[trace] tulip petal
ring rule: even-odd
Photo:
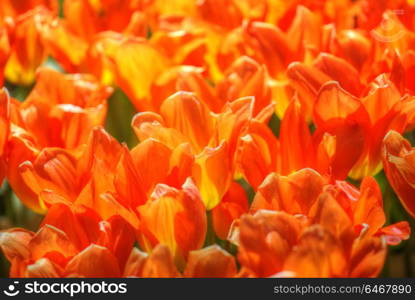
[[[377,183],[372,177],[366,177],[362,182],[360,188],[360,196],[356,204],[354,211],[354,220],[355,224],[365,224],[369,225],[368,234],[373,234],[383,226],[386,220],[385,214],[383,209],[382,196],[379,185]]]
[[[212,217],[213,225],[216,235],[223,240],[227,239],[232,223],[240,217],[244,213],[248,212],[248,199],[245,191],[242,186],[233,181],[228,191],[224,196],[222,200],[216,207],[212,209]]]
[[[185,277],[200,278],[207,278],[211,277],[215,278],[234,277],[236,274],[236,266],[235,261],[232,255],[223,250],[217,245],[213,245],[211,246],[200,250],[190,251],[187,264],[184,274]]]
[[[280,134],[281,156],[281,174],[286,175],[290,174],[290,173],[306,167],[313,167],[313,163],[312,159],[314,154],[313,151],[312,139],[299,102],[297,100],[293,100],[289,105],[285,113],[281,123]]]
[[[175,258],[175,262],[182,265],[189,251],[197,249],[201,247],[205,238],[207,223],[205,209],[197,189],[189,179],[186,181],[181,190],[176,189],[163,184],[158,184],[154,190],[150,200],[146,204],[139,207],[141,243],[142,247],[148,251],[155,247],[159,243],[168,247]]]
[[[241,218],[240,227],[240,234],[239,238],[240,242],[238,257],[241,266],[249,270],[259,277],[267,277],[273,275],[282,270],[285,257],[287,256],[291,249],[296,243],[301,233],[302,225],[300,219],[282,212],[264,211],[259,211],[253,216],[245,215]]]
[[[329,82],[321,88],[317,101],[314,108],[314,119],[317,126],[317,130],[315,134],[316,141],[321,140],[326,133],[336,137],[336,149],[332,159],[332,170],[334,178],[344,179],[352,168],[363,154],[367,151],[367,145],[369,137],[366,138],[369,122],[369,117],[363,105],[359,100],[340,88],[339,84],[335,82]]]
[[[260,65],[255,61],[249,57],[243,56],[237,60],[226,70],[224,79],[217,84],[216,88],[219,99],[225,99],[230,102],[246,96],[255,96],[255,102],[254,113],[255,115],[265,107],[271,103],[271,92],[268,83],[268,75],[265,67]]]
[[[341,276],[345,271],[347,267],[345,256],[339,243],[329,232],[325,231],[322,227],[315,226],[307,229],[302,235],[296,248],[291,252],[284,265],[284,270],[294,272],[296,277],[322,277]]]
[[[384,227],[380,230],[379,229],[378,235],[380,235],[385,236],[387,244],[390,245],[398,245],[402,240],[406,240],[410,238],[411,229],[408,222],[404,221]]]
[[[164,123],[163,119],[160,115],[150,112],[146,112],[142,113],[139,113],[135,115],[132,121],[132,126],[135,133],[140,142],[150,138],[154,138],[170,148],[174,148],[183,143],[189,142],[186,136],[185,136],[175,128],[168,128]]]
[[[280,150],[278,141],[269,128],[264,124],[257,122],[251,122],[249,126],[246,130],[246,134],[240,138],[240,154],[237,155],[241,171],[247,180],[253,187],[256,190],[268,174],[280,170],[280,164],[278,155]]]
[[[331,79],[339,82],[340,86],[348,92],[355,96],[359,96],[361,92],[362,86],[359,80],[360,76],[355,68],[344,60],[333,55],[325,53],[321,53],[314,62],[314,66],[329,76]],[[344,75],[347,74],[347,76]]]
[[[174,128],[186,137],[197,152],[200,152],[209,142],[214,125],[213,120],[207,107],[191,93],[183,92],[179,92],[166,99],[160,107],[160,111],[165,123],[169,127]]]
[[[218,147],[214,148],[206,147],[203,152],[196,156],[195,164],[193,168],[193,175],[195,183],[198,187],[207,210],[210,210],[220,203],[221,199],[228,189],[232,178],[231,167],[231,163],[229,159],[228,147],[226,142],[222,142]]]
[[[91,242],[95,240],[99,232],[99,227],[98,225],[101,219],[95,211],[84,207],[78,208],[73,206],[69,203],[63,203],[55,202],[49,207],[48,212],[42,222],[42,226],[48,224],[64,232],[77,249],[82,249],[88,246]],[[42,192],[41,195],[46,201],[56,201],[56,195],[52,192]]]
[[[59,272],[55,266],[50,260],[45,258],[42,258],[38,260],[33,264],[27,266],[27,276],[31,278],[59,278],[60,276]]]
[[[126,263],[125,268],[123,273],[123,277],[142,277],[142,274],[145,262],[148,256],[145,252],[142,252],[135,247],[133,247],[131,252]]]
[[[128,149],[124,145],[123,152],[116,170],[116,174],[114,180],[115,188],[122,201],[122,204],[127,207],[135,208],[140,205],[145,203],[147,199],[143,184],[143,178],[142,174],[146,174],[147,177],[149,173],[145,173],[143,169],[136,169],[134,165],[133,160]],[[141,172],[136,171],[140,170]]]
[[[311,169],[304,169],[287,176],[282,176],[275,173],[270,174],[260,186],[251,206],[250,211],[256,211],[262,209],[287,212],[291,214],[297,214],[299,213],[308,215],[310,209],[316,202],[323,189],[324,180],[318,173]]]
[[[351,271],[350,276],[355,277],[376,277],[381,272],[386,256],[387,251],[385,242],[383,239],[367,237],[367,238],[360,239],[356,240],[353,246],[352,257],[350,263],[350,267]]]
[[[156,49],[154,48],[145,41],[137,38],[128,38],[122,42],[116,50],[113,57],[115,69],[116,79],[117,83],[129,97],[138,111],[153,110],[155,109],[152,104],[148,99],[151,85],[153,81],[168,65],[166,58]]]
[[[97,278],[120,277],[120,268],[117,261],[115,257],[107,248],[93,244],[91,245],[72,258],[68,263],[65,270],[66,274],[70,277],[84,277]]]
[[[160,244],[153,251],[145,262],[143,268],[142,277],[149,278],[170,278],[179,277],[179,273],[175,265],[174,266],[173,258],[170,251],[168,247]]]
[[[6,257],[9,261],[18,260],[27,260],[30,256],[30,251],[29,244],[34,234],[31,232],[24,229],[20,229],[16,228],[17,229],[12,229],[0,232],[0,246]]]
[[[77,250],[68,237],[64,232],[51,225],[46,224],[35,234],[29,243],[28,246],[30,249],[32,259],[37,260],[43,257],[49,253],[57,252],[67,258],[71,257],[76,254]]]

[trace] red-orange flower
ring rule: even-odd
[[[223,101],[230,102],[242,97],[251,96],[255,97],[254,110],[254,114],[258,113],[266,107],[271,104],[271,92],[269,80],[266,67],[260,65],[256,62],[248,57],[243,56],[238,59],[225,71],[223,80],[219,81],[216,87],[217,97]]]
[[[352,130],[351,127],[347,129],[348,126],[354,126],[353,133],[349,134],[344,131],[346,140],[354,135],[357,141],[353,143],[355,148],[360,148],[361,153],[359,158],[356,162],[350,176],[357,178],[361,178],[366,175],[376,174],[380,170],[381,150],[381,143],[384,135],[391,129],[402,132],[406,129],[413,105],[411,100],[407,98],[401,99],[400,95],[396,88],[390,81],[383,77],[379,77],[373,84],[367,96],[359,100],[346,93],[338,86],[328,84],[321,90],[318,102],[315,107],[315,120],[318,131],[327,132],[337,135],[326,127],[337,118],[341,122],[345,122],[349,124],[338,127],[340,130]],[[352,113],[360,114],[354,122],[355,126],[343,116],[342,117],[340,109],[336,112],[331,108],[339,107],[340,103],[346,104],[344,114],[348,110]],[[356,103],[355,108],[352,108],[352,103]],[[337,101],[336,106],[332,106]],[[349,151],[349,155],[354,152]],[[355,146],[358,142],[359,147]]]
[[[13,29],[10,34],[11,47],[10,56],[5,67],[5,75],[6,79],[15,84],[28,85],[32,83],[35,79],[35,74],[36,70],[40,65],[46,59],[47,55],[45,48],[42,43],[39,28],[39,19],[50,13],[50,12],[43,7],[38,7],[17,17]]]
[[[235,260],[231,255],[216,245],[197,250],[190,251],[186,266],[181,274],[174,262],[169,248],[159,243],[149,255],[135,248],[132,251],[128,261],[124,272],[124,276],[133,277],[143,277],[170,278],[175,277],[202,278],[217,277],[215,278],[234,277],[237,273]]]
[[[199,192],[190,179],[183,184],[181,191],[162,184],[160,184],[155,187],[151,196],[147,203],[139,207],[138,210],[140,220],[139,235],[139,241],[142,248],[149,252],[158,244],[163,244],[167,246],[173,255],[175,261],[178,266],[183,266],[186,259],[190,251],[201,248],[205,239],[207,222],[206,219],[206,211]]]
[[[80,146],[84,145],[87,141],[92,128],[103,123],[106,112],[106,99],[109,95],[111,90],[98,84],[95,80],[85,75],[65,75],[49,69],[43,69],[38,72],[38,82],[24,103],[14,102],[11,121],[12,125],[9,145],[10,149],[8,159],[8,179],[20,199],[27,205],[37,211],[42,211],[42,206],[38,201],[37,196],[25,183],[19,172],[19,165],[27,161],[34,162],[45,148],[49,148],[51,152],[56,152],[52,156],[57,155],[58,149],[67,150],[73,154],[78,151]],[[48,160],[48,155],[41,156],[40,160]],[[45,123],[50,126],[49,130],[45,130]]]
[[[239,260],[242,266],[242,274],[255,276],[288,275],[303,277],[325,277],[352,276],[369,277],[376,276],[382,268],[386,253],[385,243],[396,244],[409,237],[409,225],[405,222],[384,227],[385,220],[380,189],[375,181],[371,178],[364,179],[359,190],[345,182],[339,181],[332,185],[327,185],[322,177],[313,170],[305,169],[286,177],[271,173],[260,187],[252,205],[253,215],[242,216],[231,237],[239,246]]]
[[[239,136],[244,133],[250,121],[254,119],[252,103],[252,99],[241,99],[228,104],[219,115],[213,114],[204,103],[199,100],[194,94],[186,92],[178,92],[165,100],[160,107],[160,115],[150,112],[138,113],[133,120],[133,127],[140,142],[153,137],[173,150],[183,143],[189,144],[191,153],[194,157],[194,161],[192,169],[192,176],[201,193],[204,202],[208,210],[216,206],[228,189],[235,169],[234,162]],[[263,109],[264,116],[258,116],[258,118],[267,118],[267,112]]]
[[[352,234],[348,223],[340,223],[335,227],[342,231],[336,235],[330,228],[320,224],[309,225],[300,217],[293,216],[284,212],[264,211],[260,210],[253,216],[247,215],[242,218],[240,224],[239,243],[240,251],[238,258],[242,266],[241,272],[243,276],[252,276],[267,277],[271,276],[306,277],[374,277],[380,272],[386,253],[385,245],[382,239],[365,236],[350,240],[346,244],[347,235]],[[332,209],[336,209],[335,205]]]
[[[104,220],[99,217],[93,210],[82,207],[73,208],[63,204],[55,204],[50,209],[39,230],[35,233],[22,229],[16,228],[0,232],[0,245],[11,265],[10,277],[120,277],[124,268],[134,241],[134,233],[132,229],[124,220],[117,216]]]

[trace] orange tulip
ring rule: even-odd
[[[140,141],[152,138],[156,139],[172,149],[184,143],[188,143],[195,160],[192,169],[192,176],[202,195],[202,199],[209,211],[218,204],[228,189],[237,166],[236,166],[239,137],[245,135],[250,122],[266,122],[269,117],[269,107],[265,108],[255,116],[253,112],[253,98],[242,98],[227,104],[220,114],[213,114],[204,103],[199,100],[194,94],[186,92],[178,92],[165,100],[160,107],[160,115],[150,112],[139,113],[134,117],[132,125],[135,132]]]
[[[33,161],[28,160],[21,163],[16,174],[22,180],[26,187],[30,189],[32,193],[38,196],[45,190],[51,191],[65,198],[70,202],[74,202],[90,182],[96,175],[96,170],[102,171],[104,168],[108,171],[112,171],[116,167],[121,155],[122,149],[120,145],[101,128],[97,128],[92,131],[89,139],[80,153],[75,153],[72,151],[60,148],[51,148],[47,147],[40,150]],[[102,176],[102,181],[107,177]],[[44,204],[40,203],[41,207]]]
[[[315,134],[318,139],[322,139],[325,133],[335,136],[336,143],[332,169],[336,178],[344,179],[355,164],[365,151],[366,136],[369,124],[369,116],[362,103],[351,95],[346,92],[335,82],[330,82],[323,86],[319,93],[317,101],[314,107],[314,118],[317,129]]]
[[[294,98],[286,110],[280,126],[279,140],[267,131],[269,129],[255,130],[255,135],[250,134],[251,127],[241,142],[239,155],[241,172],[254,188],[258,186],[269,172],[279,172],[284,175],[302,168],[309,167],[314,168],[324,175],[336,179],[344,179],[348,176],[359,178],[379,172],[381,165],[381,140],[388,130],[392,129],[402,132],[412,123],[414,103],[410,97],[401,97],[395,85],[385,76],[379,76],[375,81],[371,83],[369,92],[363,98],[357,98],[348,93],[336,82],[326,82],[320,89],[312,106],[313,110],[313,121],[317,129],[311,134],[306,121],[307,107],[300,105],[301,101]],[[302,72],[298,78],[306,78]],[[306,96],[311,98],[311,93]]]
[[[228,253],[216,245],[198,250],[191,251],[184,271],[180,273],[175,265],[169,248],[159,243],[149,255],[135,248],[132,250],[124,271],[124,276],[129,277],[141,277],[170,278],[175,277],[206,278],[213,277],[217,278],[232,277],[236,276],[236,264],[234,258]]]
[[[134,37],[122,37],[118,40],[114,40],[114,37],[103,37],[111,40],[105,43],[109,44],[108,53],[104,53],[112,60],[113,65],[110,66],[115,76],[115,82],[120,86],[130,99],[138,111],[153,110],[157,109],[150,100],[149,96],[151,85],[158,75],[168,67],[170,63],[168,59],[162,54],[160,50],[156,48],[143,39]],[[101,70],[105,71],[105,67]]]
[[[206,147],[200,154],[196,156],[192,174],[196,184],[201,192],[202,198],[207,209],[210,210],[218,205],[224,195],[229,188],[232,178],[232,171],[231,162],[229,158],[229,148],[225,142],[214,148]]]
[[[274,135],[268,127],[261,123],[256,122],[252,122],[246,131],[246,135],[242,137],[240,142],[238,160],[240,171],[245,178],[253,187],[255,191],[265,178],[271,172],[277,172],[283,175],[287,175],[300,169],[308,167],[315,169],[328,178],[336,176],[332,171],[336,155],[336,142],[336,137],[326,132],[321,136],[317,136],[318,132],[311,133],[305,120],[304,112],[298,100],[295,97],[289,104],[280,125],[279,141]]]
[[[381,270],[386,253],[385,242],[394,245],[409,237],[409,225],[405,222],[384,227],[385,217],[383,210],[380,189],[374,180],[370,178],[365,179],[359,191],[348,183],[339,181],[334,185],[327,185],[319,174],[314,171],[305,169],[286,177],[271,174],[260,187],[252,205],[255,214],[243,216],[231,236],[233,241],[239,244],[239,260],[242,266],[242,274],[262,277],[276,275],[291,274],[295,276],[306,277],[356,276],[369,277],[376,276]]]
[[[9,145],[10,149],[8,160],[9,167],[7,176],[11,186],[15,189],[18,196],[25,204],[37,211],[41,211],[45,208],[38,201],[37,196],[25,183],[19,172],[19,166],[27,161],[34,162],[39,159],[40,168],[44,168],[41,164],[48,160],[54,161],[53,157],[59,156],[63,159],[65,167],[74,163],[69,154],[64,154],[65,150],[74,156],[80,147],[86,143],[92,128],[103,123],[106,112],[106,99],[109,95],[111,90],[98,84],[90,77],[81,75],[64,75],[52,70],[43,69],[38,72],[38,82],[24,103],[17,103],[13,106],[11,135]],[[43,124],[51,124],[51,129],[45,132]],[[65,173],[72,169],[64,167]],[[69,183],[64,181],[60,185]],[[67,173],[64,178],[68,179]]]
[[[123,34],[111,32],[103,32],[95,36],[91,43],[84,60],[84,68],[91,72],[105,84],[111,84],[115,82],[127,95],[138,111],[143,111],[147,110],[158,111],[158,103],[151,98],[151,87],[166,68],[170,66],[171,62],[167,56],[163,53],[162,49],[158,48],[142,37],[133,36],[128,34]],[[126,56],[133,59],[126,60]]]
[[[179,13],[161,15],[152,27],[152,34],[150,39],[150,43],[160,49],[171,61],[175,65],[190,65],[204,68],[207,75],[211,81],[215,81],[222,77],[217,65],[216,55],[224,34],[228,32],[227,28],[212,25],[207,22],[202,17],[191,14],[183,15]],[[196,3],[189,1],[194,7]],[[203,5],[202,1],[196,5]]]
[[[214,88],[207,82],[204,68],[184,65],[170,68],[159,75],[152,85],[151,90],[151,101],[156,108],[159,108],[162,102],[171,95],[179,91],[186,91],[195,93],[197,97],[207,105],[212,112],[220,112],[224,106],[225,102],[217,96]]]
[[[380,58],[372,55],[374,53],[373,46],[361,37],[358,32],[351,31],[347,31],[343,34],[347,37],[338,36],[336,40],[330,42],[329,48],[335,48],[336,55],[326,53],[322,53],[314,60],[312,64],[295,62],[290,65],[287,70],[287,75],[293,88],[298,92],[301,103],[306,108],[307,114],[311,111],[318,92],[323,85],[331,80],[338,81],[341,87],[351,94],[357,97],[365,97],[370,89],[374,82],[378,81],[381,75],[392,81],[404,96],[405,88],[401,87],[406,85],[406,72],[410,72],[410,63],[405,62],[405,67],[396,49],[392,50],[382,50]],[[352,52],[364,55],[364,57],[353,57],[349,48],[364,48],[361,50]],[[350,74],[345,77],[344,74]],[[406,55],[410,55],[410,51]],[[360,68],[360,75],[358,71]]]
[[[217,97],[224,101],[231,102],[239,98],[250,96],[255,96],[254,113],[255,115],[271,103],[271,90],[268,82],[269,78],[265,66],[261,66],[256,62],[248,57],[242,56],[231,65],[224,73],[225,77],[223,80],[219,81],[216,87],[217,93]]]
[[[130,17],[129,21],[123,16],[121,20],[118,14],[120,8],[118,4],[116,10],[112,7],[117,4],[106,2],[92,4],[88,1],[74,1],[65,3],[67,9],[64,20],[53,15],[47,15],[40,21],[39,29],[42,36],[44,46],[50,55],[54,57],[67,72],[89,72],[95,75],[101,79],[104,84],[112,84],[114,79],[114,74],[109,75],[109,72],[114,72],[113,52],[111,50],[124,39],[121,32],[128,37],[138,37],[145,38],[148,30],[146,22],[146,16],[142,13],[138,11],[134,12],[134,8],[126,5],[121,8],[129,10],[128,16]],[[79,27],[78,17],[81,14],[89,16],[85,21],[87,23]],[[117,28],[116,31],[104,31],[106,27]],[[69,45],[77,45],[76,49],[71,49]],[[106,16],[100,15],[105,12]]]
[[[138,206],[146,203],[147,199],[142,173],[136,171],[131,155],[126,147],[121,145],[101,128],[95,128],[92,132],[87,144],[82,149],[81,153],[74,154],[67,150],[56,148],[46,148],[41,151],[34,162],[26,161],[19,166],[18,174],[40,208],[44,211],[48,207],[56,203],[62,203],[76,207],[86,207],[95,211],[101,218],[106,219],[119,215],[135,229],[139,226],[137,211]]]
[[[94,39],[91,41],[84,60],[84,67],[104,84],[111,84],[115,81],[114,66],[114,62],[112,58],[116,50],[119,46],[123,39],[123,36],[117,33],[113,32],[103,32],[96,35]],[[59,60],[59,57],[56,58]]]
[[[227,143],[220,139],[217,145],[215,139],[216,120],[214,116],[209,110],[204,103],[200,102],[193,94],[184,92],[178,92],[165,100],[160,107],[160,115],[150,112],[140,113],[135,116],[132,124],[138,138],[143,141],[149,138],[155,138],[171,149],[176,149],[180,144],[187,143],[190,145],[190,154],[194,156],[194,163],[192,165],[194,180],[201,192],[204,203],[210,209],[217,205],[229,186],[232,172],[231,168],[230,153]],[[218,168],[222,171],[217,173]]]
[[[305,119],[305,113],[298,100],[294,98],[290,103],[281,122],[279,140],[272,133],[264,124],[252,122],[246,131],[246,135],[242,137],[239,148],[238,160],[241,173],[255,190],[270,172],[275,172],[286,175],[303,168],[313,168],[329,179],[345,179],[363,151],[364,135],[364,130],[357,126],[366,128],[365,119],[365,113],[362,108],[356,112],[351,111],[350,116],[346,116],[347,121],[337,120],[333,117],[330,122],[316,121],[317,128],[312,135]],[[325,99],[331,99],[328,101],[335,101],[335,96],[326,97],[326,93],[324,89],[328,89],[329,84],[323,89],[315,107],[316,111],[323,108],[339,114],[339,110],[333,109],[325,103]],[[354,149],[348,149],[345,145],[349,145],[349,139],[354,141]],[[353,102],[349,101],[349,106]],[[333,104],[333,108],[338,107]],[[360,145],[360,149],[355,146]],[[358,108],[362,106],[357,104]]]
[[[10,61],[7,66],[6,75],[9,81],[20,84],[29,85],[34,80],[36,68],[45,61],[47,54],[51,55],[59,61],[66,70],[74,72],[79,71],[79,67],[85,54],[87,46],[85,41],[76,36],[68,27],[67,23],[63,21],[57,16],[58,10],[58,3],[55,1],[19,1],[8,5],[11,7],[5,9],[6,18],[5,22],[10,28],[10,23],[14,18],[16,23],[10,35],[12,51]],[[67,50],[71,45],[77,45],[70,51]],[[23,6],[23,2],[28,4]]]
[[[39,24],[38,20],[44,17],[45,14],[49,14],[49,11],[42,7],[38,7],[18,16],[15,21],[15,25],[11,33],[11,52],[5,68],[5,75],[6,79],[15,84],[28,85],[32,83],[35,79],[35,72],[37,67],[46,59],[47,55],[46,51],[42,43],[39,28]]]
[[[171,148],[157,140],[153,139],[148,139],[143,141],[131,150],[132,166],[137,175],[141,172],[141,180],[144,192],[149,196],[152,192],[155,186],[159,183],[163,183],[176,188],[180,188],[191,174],[192,166],[194,162],[194,158],[191,152],[188,144],[181,144],[175,148]],[[128,183],[135,176],[127,176],[124,180]]]
[[[379,77],[373,84],[367,96],[358,100],[346,92],[337,83],[327,83],[321,90],[314,108],[314,118],[317,128],[316,135],[321,137],[326,133],[336,136],[337,149],[344,152],[338,152],[338,160],[339,166],[333,166],[334,171],[341,172],[337,178],[344,178],[353,165],[350,176],[354,178],[361,178],[366,175],[376,174],[380,169],[381,151],[381,141],[385,133],[391,129],[403,132],[407,127],[413,104],[409,98],[401,99],[400,95],[395,86],[384,77]],[[346,166],[344,160],[346,156],[351,165]],[[352,149],[347,150],[343,145],[352,145]]]
[[[241,218],[238,238],[239,248],[238,260],[241,264],[242,268],[241,272],[246,276],[268,277],[279,273],[300,271],[303,273],[295,273],[294,276],[309,276],[313,277],[322,276],[332,276],[336,274],[336,265],[339,269],[346,264],[339,259],[334,263],[334,257],[341,258],[341,251],[332,236],[322,228],[317,225],[307,230],[305,225],[301,218],[297,218],[284,212],[264,211],[258,211],[254,216],[246,215]],[[297,261],[298,269],[290,263],[294,258],[299,258],[299,253],[305,254],[308,249],[308,255]],[[312,256],[319,257],[319,260],[313,258]],[[312,266],[319,261],[320,263]]]
[[[78,72],[85,71],[84,62],[88,46],[87,42],[72,32],[67,22],[52,14],[44,14],[38,20],[38,29],[41,36],[43,45],[50,56],[54,57],[65,71],[70,72]],[[72,47],[72,45],[76,45],[76,47]]]
[[[304,63],[295,62],[289,65],[287,69],[287,76],[289,79],[291,84],[298,93],[299,99],[306,112],[307,120],[310,118],[316,98],[321,87],[330,80],[338,81],[341,87],[353,95],[358,96],[362,93],[363,87],[357,70],[345,60],[326,53],[321,53],[314,61],[312,65],[308,65]],[[343,74],[349,74],[346,76]]]
[[[140,221],[139,238],[140,245],[149,253],[157,244],[164,244],[169,248],[174,257],[175,262],[179,266],[183,266],[186,259],[190,251],[201,248],[205,239],[207,222],[205,210],[206,211],[199,192],[189,178],[183,185],[181,190],[176,189],[162,184],[156,186],[148,202],[138,208]]]
[[[283,76],[285,67],[291,62],[305,58],[308,52],[315,53],[319,53],[321,46],[321,20],[318,15],[314,13],[307,8],[299,5],[294,12],[295,16],[287,22],[289,24],[282,24],[278,27],[264,22],[253,22],[249,21],[245,22],[239,27],[230,32],[225,38],[221,44],[218,55],[218,61],[219,67],[223,70],[227,68],[239,56],[246,55],[267,66],[269,72],[272,77],[278,78]]]
[[[231,29],[236,27],[242,22],[243,18],[242,12],[240,10],[235,1],[211,0],[204,0],[197,3],[197,8],[199,13],[203,19],[224,28]]]
[[[0,233],[0,245],[11,265],[10,276],[15,277],[120,277],[132,248],[134,240],[134,234],[130,226],[118,216],[105,220],[100,219],[93,210],[85,208],[75,209],[63,204],[56,204],[51,207],[40,228],[36,233],[17,228],[7,230]]]
[[[385,236],[388,243],[393,244],[399,243],[401,239],[407,239],[409,235],[409,228],[406,222],[391,225],[387,227],[383,227],[386,221],[380,189],[374,178],[366,177],[362,182],[359,190],[350,184],[344,181],[337,181],[333,184],[328,184],[326,179],[312,169],[304,169],[287,176],[281,176],[274,173],[270,174],[259,188],[257,193],[251,206],[251,211],[255,212],[262,209],[284,211],[294,215],[299,214],[307,216],[315,217],[319,207],[325,198],[332,198],[341,208],[349,220],[351,225],[358,235],[363,233],[376,236]],[[389,232],[395,232],[390,237]],[[395,227],[395,231],[390,229]],[[305,190],[307,193],[305,197]]]
[[[368,62],[372,59],[371,55],[373,54],[372,49],[372,44],[369,38],[366,37],[361,31],[355,30],[344,30],[337,33],[333,25],[326,30],[330,32],[328,35],[327,41],[327,45],[328,49],[324,51],[329,51],[333,48],[335,55],[343,58],[354,66],[357,70],[361,71],[369,67]]]
[[[278,211],[284,211],[292,215],[299,214],[308,215],[310,208],[316,201],[319,196],[323,191],[323,187],[326,181],[322,176],[312,169],[303,169],[286,176],[282,176],[276,173],[272,173],[268,175],[258,189],[250,208],[251,213],[262,209]]]
[[[224,77],[213,87],[207,83],[207,75],[204,69],[192,66],[185,65],[171,68],[161,74],[152,85],[151,92],[152,101],[155,107],[159,107],[163,100],[172,94],[178,91],[187,91],[195,93],[199,99],[205,103],[212,112],[219,113],[222,111],[226,103],[234,101],[240,98],[251,96],[255,96],[254,113],[255,115],[271,104],[271,88],[272,84],[266,70],[265,66],[261,66],[251,58],[247,57],[241,57],[230,66],[224,73]]]

